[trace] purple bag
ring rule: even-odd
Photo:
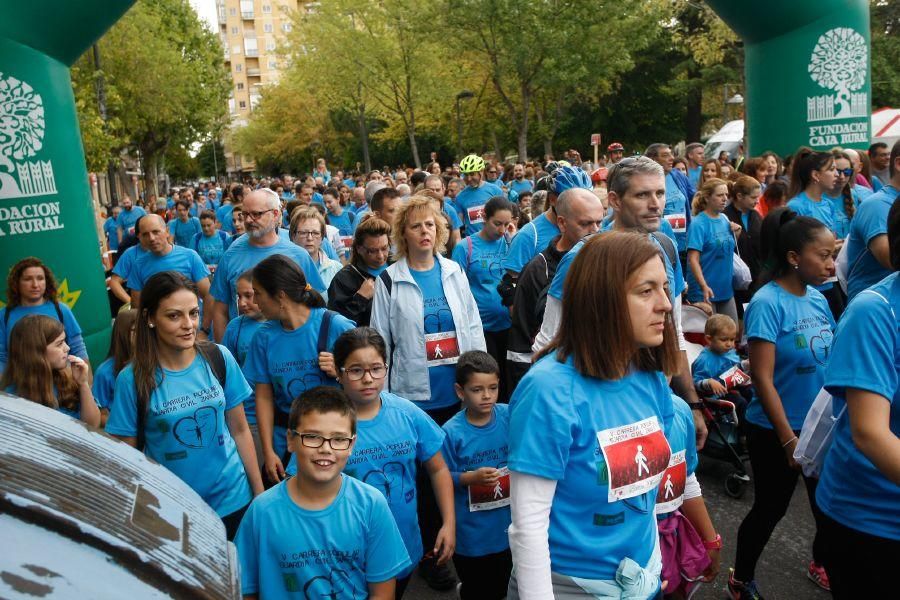
[[[668,581],[666,592],[667,596],[678,591],[688,597],[693,589],[697,587],[699,579],[711,562],[701,538],[693,526],[680,511],[675,511],[666,518],[658,522],[659,539],[662,563],[661,580]]]

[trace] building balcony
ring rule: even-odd
[[[253,20],[255,17],[255,13],[252,11],[246,12],[248,11],[242,11],[241,14],[242,19],[247,20]]]
[[[246,71],[247,76],[250,77],[259,77],[261,76],[261,72],[260,68],[248,68]]]
[[[245,49],[245,56],[248,57],[258,57],[259,55],[259,50],[257,49]]]

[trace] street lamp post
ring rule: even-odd
[[[468,90],[463,90],[456,95],[456,110],[457,132],[457,160],[461,159],[463,150],[462,143],[463,131],[461,117],[461,99],[469,99],[474,97],[474,93]]]
[[[724,84],[723,105],[723,119],[726,124],[729,120],[729,112],[728,105],[738,105],[743,104],[744,100],[740,93],[735,93],[733,96],[729,97],[729,87],[738,87],[731,84]]]

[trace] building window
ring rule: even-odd
[[[239,104],[240,109],[242,110],[246,110],[247,107],[246,102],[247,101],[240,101]]]
[[[241,53],[241,45],[237,44],[232,46],[232,52],[230,52],[234,55],[240,55]]]
[[[229,110],[230,114],[235,112],[235,99],[233,98],[228,99]]]
[[[267,39],[266,42],[266,50],[269,51],[275,51],[276,47],[276,42],[272,39]]]
[[[233,7],[229,9],[229,15],[232,16],[236,16],[237,13],[236,8]]]
[[[273,31],[273,24],[271,23],[265,23],[264,26],[264,32],[267,33],[272,33]]]
[[[242,72],[243,70],[243,65],[239,63],[237,64],[235,64],[235,71],[238,72]]]
[[[285,32],[291,32],[292,28],[292,24],[288,22],[282,24],[282,30]]]
[[[251,57],[258,56],[258,44],[256,38],[245,38],[244,42],[245,48],[245,52],[246,56]]]
[[[244,83],[242,82],[238,82],[236,85],[237,90],[239,90],[239,91],[244,89]]]
[[[233,35],[237,35],[238,33],[238,27],[234,27],[234,25],[231,29],[231,34]]]
[[[264,4],[262,7],[262,12],[265,13],[270,13],[272,12],[272,8],[270,4]]]

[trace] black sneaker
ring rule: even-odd
[[[764,600],[757,588],[755,580],[747,582],[741,582],[734,579],[734,569],[731,569],[726,589],[731,600]]]
[[[450,568],[449,562],[439,566],[434,558],[422,559],[419,565],[419,574],[425,581],[430,588],[436,591],[448,591],[455,588],[457,580]]]

